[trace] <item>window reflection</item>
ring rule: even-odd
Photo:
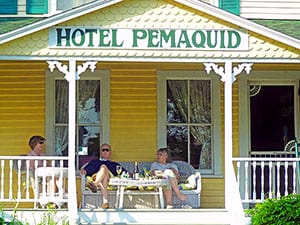
[[[97,158],[100,144],[101,135],[100,112],[101,114],[100,97],[100,80],[79,80],[77,83],[76,94],[77,92],[77,112],[76,135],[76,155],[77,153],[76,162],[77,168],[79,168],[87,161],[93,158]],[[68,156],[68,90],[68,85],[66,80],[56,80],[55,85],[56,85],[55,102],[56,103],[55,112],[56,121],[55,128],[55,151],[56,155],[61,155]]]
[[[197,169],[212,169],[211,133],[212,124],[211,123],[211,80],[167,80],[167,113],[166,117],[167,125],[167,144],[171,151],[173,159],[187,161]]]

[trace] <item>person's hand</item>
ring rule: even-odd
[[[86,175],[87,173],[85,169],[80,169],[80,174],[82,175]]]

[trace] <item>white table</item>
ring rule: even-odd
[[[65,189],[64,180],[68,175],[68,168],[62,167],[38,167],[37,169],[36,167],[36,172],[35,176],[36,176],[35,182],[38,200],[41,204],[41,205],[45,205],[49,202],[53,202],[57,204],[59,206],[63,204],[64,202],[68,202],[67,201],[66,197],[64,200],[65,194],[66,196]],[[54,193],[53,189],[49,194],[49,192],[46,187],[47,183],[49,186],[49,182],[51,182],[51,185],[57,185],[58,193]],[[41,193],[37,182],[41,179],[42,181],[42,188]]]
[[[136,187],[154,187],[155,192],[154,194],[155,194],[159,195],[160,205],[161,208],[164,208],[164,199],[162,187],[168,184],[169,183],[168,179],[142,179],[136,180],[124,178],[111,178],[109,184],[113,185],[118,187],[116,195],[117,203],[119,203],[119,208],[123,208],[123,203],[124,199],[125,189],[127,186]],[[143,194],[147,195],[148,194],[153,194],[153,192],[154,191],[140,191],[139,194],[143,195]],[[158,191],[155,190],[159,189],[158,190]]]

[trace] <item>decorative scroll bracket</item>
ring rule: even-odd
[[[225,82],[228,75],[226,74],[231,74],[231,75],[230,79],[232,84],[236,79],[236,76],[240,74],[244,69],[246,73],[249,74],[252,68],[253,63],[244,63],[240,64],[235,67],[232,68],[232,62],[227,61],[226,63],[225,61],[225,68],[214,63],[204,63],[207,74],[209,74],[212,70],[217,74],[221,76],[221,80],[224,82]]]
[[[56,68],[66,76],[64,78],[69,82],[71,78],[71,74],[69,70],[67,65],[63,65],[61,62],[57,61],[47,61],[47,62],[49,66],[50,71],[53,72],[55,68]],[[78,65],[77,68],[76,75],[75,79],[78,80],[80,79],[80,74],[84,72],[88,69],[90,69],[93,73],[96,68],[96,64],[97,62],[92,61],[88,61],[82,64],[83,65]]]

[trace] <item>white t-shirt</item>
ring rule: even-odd
[[[172,163],[162,164],[158,162],[153,162],[151,165],[151,171],[156,170],[165,170],[173,168],[178,172],[178,168],[175,163]]]

